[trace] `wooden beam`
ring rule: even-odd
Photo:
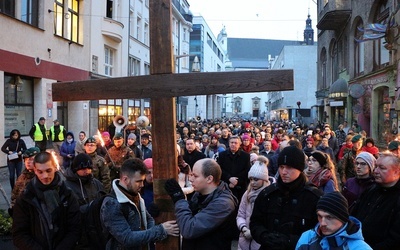
[[[88,100],[111,99],[148,98],[169,97],[199,95],[226,94],[233,93],[263,92],[293,90],[294,83],[293,76],[293,70],[268,70],[246,71],[216,72],[189,73],[181,74],[163,74],[105,79],[70,82],[53,83],[53,101],[69,101]]]

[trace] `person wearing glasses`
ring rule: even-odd
[[[376,158],[370,153],[366,152],[362,152],[357,155],[354,163],[356,174],[356,176],[348,179],[344,186],[343,185],[342,193],[348,201],[350,207],[352,207],[353,203],[359,198],[362,193],[374,184],[374,178],[373,173],[375,168],[376,162]]]
[[[13,208],[13,223],[12,227],[13,241],[14,245],[19,249],[73,249],[81,236],[81,216],[79,208],[79,204],[72,191],[67,187],[60,171],[58,171],[56,159],[51,153],[45,152],[39,152],[34,159],[34,168],[35,176],[27,185],[25,190],[17,200]]]
[[[351,211],[351,215],[359,219],[363,225],[363,235],[367,243],[375,250],[400,249],[400,162],[400,158],[392,153],[381,153],[378,158],[373,173],[375,179],[375,183],[371,187],[361,194],[360,198],[355,203],[354,207]]]
[[[323,152],[319,151],[313,151],[308,158],[307,163],[307,167],[304,172],[308,179],[308,181],[314,185],[325,193],[333,192],[334,191],[338,191],[338,183],[336,175],[335,167],[329,155]]]

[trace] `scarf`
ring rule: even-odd
[[[318,170],[313,174],[306,174],[309,180],[309,182],[318,187],[322,187],[326,185],[326,184],[332,177],[332,173],[330,170],[321,168]]]
[[[307,179],[304,173],[301,173],[298,178],[293,181],[289,183],[284,183],[279,175],[277,182],[277,184],[278,188],[286,195],[288,195],[293,192],[297,191],[304,186],[307,180]]]

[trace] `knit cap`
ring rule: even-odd
[[[301,150],[295,146],[288,146],[283,149],[279,154],[278,159],[278,166],[282,165],[286,165],[299,170],[299,171],[303,172],[305,167],[305,156],[302,150]]]
[[[317,211],[321,210],[330,214],[334,216],[339,220],[345,223],[349,220],[348,203],[347,199],[339,192],[338,191],[334,191],[334,192],[327,193],[320,198],[318,202],[316,207]]]
[[[251,153],[250,156],[250,162],[253,162],[257,160],[258,156],[256,153]]]
[[[309,142],[314,143],[314,139],[311,137],[310,137],[306,139],[306,142]]]
[[[110,137],[110,133],[106,131],[105,131],[101,133],[102,136],[106,136]]]
[[[321,167],[323,167],[327,162],[327,156],[328,158],[327,154],[324,153],[320,151],[313,151],[310,156],[311,156],[317,160]]]
[[[359,158],[363,159],[368,165],[371,171],[371,174],[374,171],[376,162],[376,159],[371,153],[367,152],[362,152],[358,154],[355,159],[357,160]]]
[[[243,136],[242,134],[242,138],[243,142],[245,140],[250,140],[250,136],[246,134],[244,134]]]
[[[87,168],[93,169],[93,164],[90,156],[86,154],[82,153],[75,156],[71,168],[74,173],[75,173],[79,170]]]
[[[131,139],[136,140],[136,135],[134,133],[130,133],[128,136],[128,139]]]
[[[252,177],[266,181],[268,181],[269,177],[268,172],[268,166],[263,163],[259,161],[256,161],[252,166],[248,173],[248,178]]]
[[[147,169],[153,169],[153,162],[152,158],[148,158],[143,161],[143,162],[145,165]]]

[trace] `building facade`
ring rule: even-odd
[[[399,8],[398,1],[380,1],[376,0],[360,1],[343,1],[339,0],[329,1],[319,0],[318,5],[318,86],[316,91],[319,118],[336,126],[346,120],[350,125],[357,121],[359,125],[383,147],[398,134],[399,124],[398,120],[400,108],[398,98],[398,69],[397,36],[398,31],[396,27],[399,21]]]

